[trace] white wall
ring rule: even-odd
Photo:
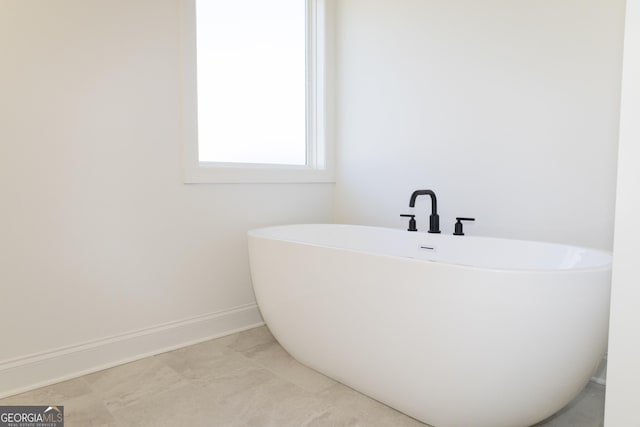
[[[452,233],[455,216],[475,216],[478,222],[464,226],[468,234],[499,236],[564,242],[611,249],[614,209],[620,76],[624,9],[624,0],[501,1],[385,0],[340,0],[337,4],[337,99],[338,182],[336,188],[336,221],[406,228],[398,214],[409,212],[408,203],[412,190],[431,187],[438,195],[442,232]],[[426,229],[428,200],[424,199],[416,208],[419,229]]]
[[[620,139],[614,255],[609,351],[609,362],[607,384],[605,419],[605,427],[627,427],[640,425],[638,384],[640,384],[640,276],[637,268],[640,251],[640,230],[638,218],[640,218],[640,193],[637,188],[640,181],[640,123],[638,119],[640,115],[640,0],[627,0],[627,7]]]
[[[245,235],[247,229],[268,224],[331,221],[333,185],[183,185],[181,156],[178,6],[176,0],[79,0],[37,1],[5,0],[0,3],[0,287],[2,306],[0,310],[0,378],[32,356],[181,320],[210,315],[255,302],[250,282]],[[47,379],[37,375],[24,382]],[[12,385],[0,385],[0,395]],[[171,344],[181,344],[179,336]],[[13,384],[13,388],[30,384]]]

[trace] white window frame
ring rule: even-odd
[[[306,165],[283,165],[211,162],[200,162],[198,156],[197,95],[196,9],[195,0],[181,0],[182,70],[182,93],[183,169],[184,183],[334,183],[333,162],[333,146],[329,144],[327,128],[327,103],[326,18],[326,0],[307,0],[307,106]]]

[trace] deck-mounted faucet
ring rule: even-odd
[[[415,207],[415,201],[418,196],[423,195],[429,195],[431,198],[431,207],[432,205],[431,214],[429,220],[430,225],[428,232],[431,233],[440,233],[439,224],[439,216],[437,212],[437,201],[435,193],[431,190],[415,190],[412,195],[409,203],[409,207]]]

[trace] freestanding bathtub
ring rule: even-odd
[[[556,244],[480,237],[440,235],[362,226],[317,224],[272,227],[249,231],[250,264],[255,294],[265,322],[281,345],[302,363],[404,413],[435,427],[526,427],[543,420],[570,402],[587,383],[603,356],[607,340],[610,288],[611,254],[600,251]]]

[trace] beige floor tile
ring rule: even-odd
[[[304,390],[311,392],[319,392],[328,388],[336,384],[335,381],[301,364],[288,354],[276,341],[275,341],[253,347],[243,352],[246,357],[257,362],[281,377],[295,384]]]
[[[256,327],[242,332],[217,339],[220,343],[234,350],[239,351],[247,350],[253,347],[271,342],[273,342],[275,339],[266,326]]]
[[[240,353],[220,344],[217,340],[213,340],[193,346],[178,350],[166,353],[156,356],[156,359],[170,367],[178,373],[193,382],[205,383],[220,375],[230,373],[239,369],[247,369],[256,366],[256,363],[250,360]]]
[[[114,416],[122,427],[175,427],[179,426],[200,427],[247,427],[244,423],[238,420],[235,414],[215,403],[202,386],[191,384],[175,389],[130,406],[117,409],[113,411]]]
[[[83,377],[81,377],[41,388],[28,392],[6,398],[0,400],[0,405],[61,405],[66,401],[73,398],[82,396],[91,393],[91,389]]]
[[[308,424],[305,424],[305,427],[386,427],[390,426],[397,427],[430,427],[425,424],[419,422],[408,417],[387,417],[383,419],[374,419],[368,416],[363,418],[343,408],[335,410],[329,411]]]
[[[380,427],[386,426],[403,427],[425,427],[426,425],[358,392],[357,392],[339,383],[318,394],[329,402],[335,407],[326,419],[320,420],[314,426],[363,426]]]
[[[260,427],[268,427],[305,426],[331,409],[331,404],[314,393],[307,392],[264,368],[256,368],[218,377],[205,387],[212,400],[225,409],[228,414],[234,414],[236,420],[249,426]]]
[[[564,408],[553,416],[542,422],[534,426],[536,427],[603,427],[605,387],[601,385],[593,383],[589,383],[575,399]]]
[[[168,366],[151,357],[92,374],[85,377],[93,392],[102,398],[107,408],[111,410],[135,404],[142,400],[147,399],[163,392],[186,385],[189,382]]]
[[[250,368],[227,373],[219,376],[211,381],[204,387],[207,393],[214,401],[222,403],[226,401],[238,401],[237,396],[249,390],[260,390],[267,384],[278,379],[276,375],[270,371],[260,366],[255,366]]]
[[[100,398],[91,393],[68,400],[64,402],[65,427],[118,427],[118,424],[113,416],[106,408]]]

